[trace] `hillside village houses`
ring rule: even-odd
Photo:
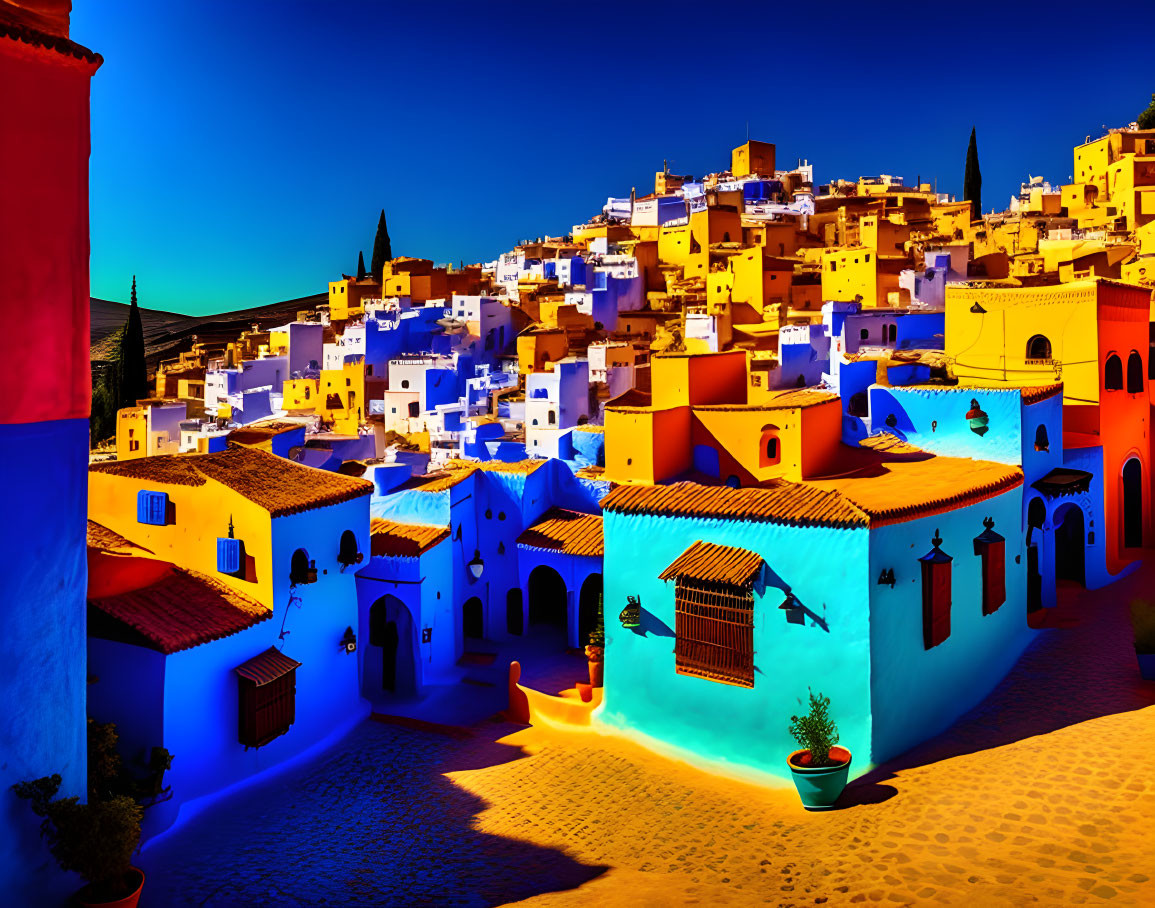
[[[539,237],[478,266],[443,267],[421,258],[393,258],[379,274],[330,282],[327,303],[283,324],[255,325],[231,343],[198,342],[157,368],[155,395],[118,414],[115,461],[94,463],[89,474],[89,666],[100,665],[88,712],[122,724],[124,746],[139,763],[155,745],[173,751],[174,809],[320,742],[370,711],[413,713],[486,684],[503,693],[509,658],[585,647],[604,615],[605,682],[594,722],[700,760],[782,775],[788,717],[813,677],[822,675],[858,773],[948,726],[995,686],[1024,650],[1066,584],[1100,587],[1133,570],[1151,538],[1151,296],[1155,273],[1155,132],[1123,128],[1075,148],[1072,183],[1027,182],[1011,209],[972,220],[970,204],[890,175],[816,185],[809,161],[781,170],[772,144],[750,140],[732,151],[728,169],[698,178],[657,171],[652,192],[616,196],[567,237]]]

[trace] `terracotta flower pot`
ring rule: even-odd
[[[586,646],[585,651],[587,656],[589,677],[591,686],[597,688],[603,687],[604,671],[604,647],[596,646]]]
[[[804,807],[808,810],[827,810],[833,806],[847,784],[848,774],[852,756],[848,749],[836,746],[829,749],[829,757],[836,762],[829,765],[814,767],[811,763],[811,752],[807,750],[799,750],[790,754],[788,761],[794,782]]]
[[[135,887],[129,895],[112,901],[92,901],[90,893],[91,884],[81,889],[76,895],[76,902],[83,908],[137,908],[145,877],[144,873],[139,868],[131,867],[128,876],[128,882]]]

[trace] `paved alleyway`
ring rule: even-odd
[[[844,798],[845,809],[822,815],[802,811],[792,790],[759,788],[705,774],[619,739],[588,732],[478,724],[468,740],[367,722],[328,756],[194,819],[144,852],[140,862],[150,874],[143,908],[165,905],[490,905],[527,898],[533,905],[826,904],[1074,905],[1081,904],[1155,905],[1155,685],[1138,680],[1126,610],[1132,596],[1155,595],[1155,569],[1148,568],[1100,593],[1071,594],[1054,623],[989,700],[948,733],[854,783]]]

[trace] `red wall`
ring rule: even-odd
[[[22,423],[88,417],[90,400],[88,262],[89,79],[98,65],[61,50],[37,47],[8,36],[0,36],[0,85],[14,89],[4,91],[0,121],[0,168],[4,192],[0,207],[0,309],[6,322],[0,334],[0,363],[7,377],[0,400],[0,423]]]

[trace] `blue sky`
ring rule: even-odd
[[[491,259],[523,238],[561,233],[599,211],[607,196],[649,191],[665,157],[674,172],[699,174],[728,167],[729,150],[749,136],[776,143],[779,165],[808,157],[819,182],[883,172],[938,182],[939,190],[960,194],[970,126],[977,126],[985,208],[1002,207],[1027,173],[1067,182],[1073,144],[1137,117],[1155,89],[1151,52],[1155,4],[1115,2],[1098,11],[1063,3],[869,4],[836,1],[792,6],[734,7],[676,3],[482,4],[389,3],[366,0],[74,0],[71,37],[106,57],[92,84],[92,295],[126,302],[135,272],[143,306],[200,315],[322,292],[328,280],[355,269],[359,249],[369,260],[378,212],[386,209],[394,253],[465,262]]]

